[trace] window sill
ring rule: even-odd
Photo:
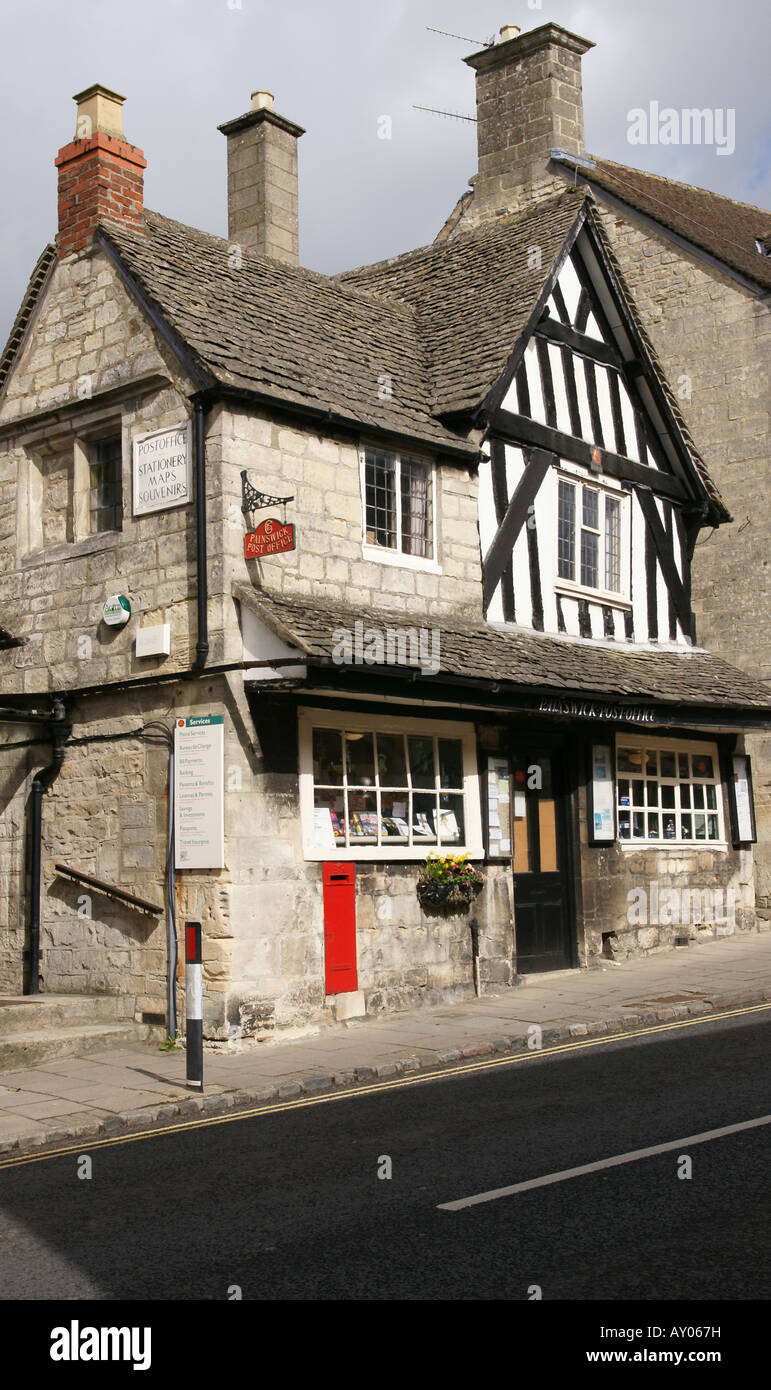
[[[107,532],[102,532],[75,542],[66,542],[29,553],[21,558],[22,568],[29,568],[75,558],[109,549],[115,544],[117,538],[123,535],[122,531],[114,530]]]
[[[557,594],[575,598],[584,598],[590,601],[625,611],[632,611],[632,602],[622,595],[609,593],[605,591],[591,589],[565,580],[559,579],[554,586]]]
[[[365,561],[439,575],[443,574],[441,566],[432,560],[411,556],[399,551],[389,549],[364,542],[362,546],[362,557]]]
[[[304,855],[305,861],[344,862],[378,862],[386,864],[396,862],[410,862],[422,864],[430,852],[437,852],[437,846],[428,844],[424,847],[400,847],[395,843],[392,847],[350,848],[346,850],[329,848],[306,848]],[[473,860],[483,861],[485,857],[483,847],[459,846],[442,846],[440,852],[446,854],[466,854]]]
[[[617,838],[614,843],[620,847],[622,851],[627,852],[661,850],[678,853],[709,850],[726,851],[730,848],[726,841],[700,841],[692,840],[679,842],[668,840],[622,840]]]

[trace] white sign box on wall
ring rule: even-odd
[[[132,440],[133,480],[133,515],[138,516],[186,504],[191,500],[190,459],[190,426],[188,421],[177,426],[136,437]]]
[[[210,869],[224,867],[224,716],[196,716],[175,719],[175,800],[174,815],[176,868]]]

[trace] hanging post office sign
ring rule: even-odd
[[[244,553],[247,560],[295,550],[295,529],[293,524],[282,523],[277,518],[268,518],[258,526],[255,531],[247,533],[244,538]]]
[[[186,421],[176,426],[133,438],[132,442],[133,472],[133,516],[139,516],[186,504],[191,500],[190,435],[190,422]]]
[[[224,867],[224,716],[196,716],[175,719],[174,804],[175,866],[181,869],[208,869]]]

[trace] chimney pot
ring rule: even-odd
[[[506,25],[501,27],[500,32],[500,42],[504,43],[517,38],[521,32],[520,27],[515,25]]]
[[[251,105],[253,110],[266,109],[272,110],[274,105],[274,94],[266,90],[257,90],[251,94]]]
[[[119,139],[124,139],[122,108],[125,97],[97,83],[72,98],[77,104],[75,140],[88,138],[96,132],[107,134]]]

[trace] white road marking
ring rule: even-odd
[[[521,1192],[558,1183],[579,1176],[637,1161],[648,1157],[702,1143],[742,1131],[766,1125],[771,1123],[771,1114],[758,1118],[693,1135],[674,1141],[629,1152],[577,1167],[545,1175],[541,1177],[438,1205],[439,1210],[455,1211],[492,1201]]]

